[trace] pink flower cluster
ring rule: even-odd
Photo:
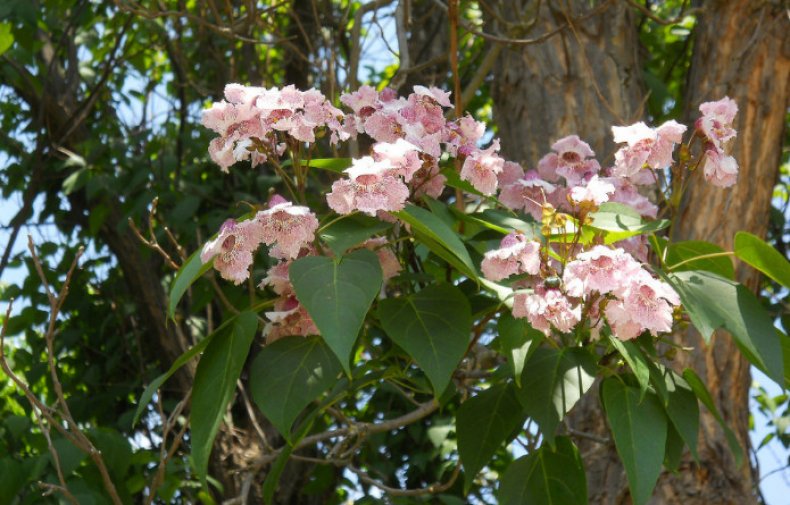
[[[229,220],[223,224],[217,237],[204,245],[201,254],[201,259],[204,264],[214,258],[214,267],[222,277],[238,285],[249,277],[249,268],[253,261],[253,255],[262,243],[271,246],[270,256],[278,258],[295,258],[303,247],[308,246],[314,239],[318,224],[317,218],[307,207],[296,206],[276,194],[270,201],[268,209],[257,213],[253,219],[240,222]]]
[[[575,135],[571,135],[558,140],[552,146],[553,151],[545,156],[539,161],[537,170],[524,170],[519,164],[505,161],[498,177],[500,188],[499,201],[510,209],[523,211],[539,221],[543,218],[543,210],[546,205],[569,212],[574,211],[574,207],[591,206],[595,207],[607,201],[614,201],[629,205],[646,217],[656,217],[657,207],[644,196],[639,193],[633,183],[626,178],[619,176],[601,177],[601,165],[593,158],[594,153],[588,144]]]
[[[615,143],[626,143],[626,146],[620,148],[615,154],[615,164],[611,171],[613,176],[627,178],[634,184],[653,184],[658,180],[653,172],[645,169],[663,169],[672,164],[672,157],[674,146],[682,141],[682,136],[687,128],[673,120],[666,122],[657,128],[651,128],[642,122],[623,127],[613,126],[612,130]]]
[[[281,132],[301,142],[315,142],[317,129],[327,127],[331,133],[331,143],[348,139],[351,135],[344,128],[342,122],[344,114],[336,108],[318,90],[299,91],[292,85],[281,89],[244,86],[239,84],[228,84],[224,91],[226,101],[215,103],[210,108],[203,111],[202,124],[221,135],[212,140],[209,146],[209,155],[225,171],[237,161],[250,160],[253,166],[265,163],[270,156],[280,157],[287,146],[276,133]]]
[[[534,328],[550,336],[552,328],[564,333],[572,331],[582,320],[583,306],[589,318],[591,332],[598,333],[605,320],[616,337],[622,340],[633,339],[647,330],[653,335],[671,330],[674,307],[680,304],[679,297],[669,285],[655,278],[633,257],[622,249],[614,249],[599,245],[579,254],[565,266],[561,281],[555,284],[527,278],[526,284],[533,284],[532,292],[519,291],[514,295],[513,312],[514,317],[526,318]],[[499,249],[486,253],[482,266],[483,273],[488,279],[497,281],[515,274],[527,273],[533,275],[540,273],[540,243],[527,241],[523,235],[512,234],[505,237]]]
[[[727,155],[725,150],[726,144],[738,134],[733,127],[733,122],[738,110],[737,104],[729,96],[718,101],[701,103],[699,109],[703,115],[695,123],[696,130],[704,139],[705,160],[703,167],[703,172],[706,180],[712,184],[721,187],[729,187],[737,182],[738,164],[734,157]]]

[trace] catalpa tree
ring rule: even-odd
[[[706,339],[719,327],[727,330],[750,362],[780,384],[785,384],[782,341],[767,312],[750,291],[734,281],[733,256],[790,288],[790,266],[779,253],[752,234],[738,233],[733,252],[705,242],[674,242],[668,239],[682,195],[691,184],[710,184],[724,188],[737,183],[738,163],[728,152],[738,105],[727,97],[699,105],[700,117],[691,128],[671,120],[655,127],[642,123],[612,126],[613,139],[620,146],[610,164],[602,164],[585,140],[574,135],[555,140],[548,153],[528,168],[502,158],[484,123],[453,109],[449,92],[417,85],[408,97],[366,86],[341,96],[342,111],[318,91],[227,85],[224,100],[203,111],[203,125],[218,133],[207,150],[224,173],[240,161],[279,175],[278,192],[260,196],[260,202],[238,202],[249,211],[228,218],[217,233],[183,263],[171,287],[169,312],[171,317],[192,283],[213,267],[229,285],[216,291],[230,316],[145,391],[138,408],[138,417],[164,381],[200,352],[191,398],[190,441],[195,472],[206,482],[212,443],[243,373],[255,405],[280,434],[282,443],[267,442],[250,475],[266,470],[262,496],[271,501],[286,463],[292,458],[343,468],[347,477],[390,496],[442,495],[495,489],[499,503],[587,503],[584,460],[573,440],[593,436],[575,429],[565,416],[583,395],[598,393],[636,504],[647,503],[662,467],[675,471],[685,447],[696,457],[700,402],[723,423],[702,379],[691,369],[674,369],[673,356],[693,351],[671,335],[692,324]],[[386,460],[392,433],[418,425],[432,427],[435,456],[437,482],[411,488],[404,474],[399,487],[375,475]],[[383,389],[394,390],[408,407],[398,416],[376,400]],[[730,435],[731,449],[740,459],[744,451]]]

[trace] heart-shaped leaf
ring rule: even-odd
[[[469,489],[476,475],[490,460],[498,449],[524,421],[525,416],[511,384],[498,384],[465,401],[461,406],[456,417],[456,427],[458,439],[458,448],[465,472],[465,490]]]
[[[321,337],[286,337],[264,347],[252,363],[250,370],[250,389],[253,400],[263,413],[286,439],[290,438],[291,426],[298,415],[306,406],[334,384],[341,369],[340,364]]]
[[[320,256],[308,256],[294,261],[289,268],[289,276],[299,301],[307,309],[327,344],[338,358],[346,372],[350,371],[349,360],[352,349],[371,304],[381,289],[382,281],[382,272],[377,256],[371,251],[362,249],[336,259]]]
[[[472,320],[469,302],[459,289],[449,284],[438,284],[427,288],[411,296],[383,300],[379,306],[378,314],[385,332],[395,343],[408,353],[425,372],[432,384],[436,395],[441,395],[449,382],[451,376],[465,352],[471,334]]]

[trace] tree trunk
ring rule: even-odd
[[[643,90],[637,52],[638,36],[633,14],[623,2],[605,2],[591,8],[589,1],[575,0],[568,2],[534,2],[514,0],[507,3],[500,13],[510,21],[513,13],[525,12],[521,23],[529,23],[537,17],[534,27],[528,32],[512,31],[508,34],[494,15],[487,18],[487,29],[512,37],[533,38],[559,30],[545,42],[527,45],[510,45],[503,50],[493,71],[492,92],[495,119],[498,126],[504,154],[510,159],[524,163],[526,168],[534,168],[539,158],[548,151],[555,140],[566,135],[577,134],[587,141],[602,161],[613,152],[610,126],[629,124],[642,116]],[[538,13],[528,12],[535,5],[540,5]],[[570,5],[570,10],[562,9],[560,3]]]
[[[780,2],[734,1],[707,2],[696,29],[695,50],[688,82],[687,115],[690,124],[697,116],[699,103],[729,95],[741,106],[736,125],[739,135],[733,150],[742,170],[736,187],[724,190],[705,183],[700,174],[686,196],[672,238],[708,240],[730,249],[735,231],[743,229],[764,237],[767,228],[771,195],[778,171],[788,99],[790,70],[790,27]],[[604,165],[611,164],[611,124],[629,124],[642,116],[635,24],[622,5],[610,6],[603,14],[577,22],[542,44],[506,48],[494,71],[493,92],[495,114],[505,154],[533,168],[537,160],[559,136],[576,133],[589,142]],[[746,458],[740,468],[736,465],[721,428],[706,411],[701,415],[700,465],[686,458],[677,474],[663,473],[650,504],[756,504],[755,484]],[[749,367],[728,335],[716,335],[707,347],[692,330],[681,337],[684,346],[693,346],[698,350],[678,357],[672,368],[692,367],[703,377],[728,424],[734,429],[743,447],[748,449],[748,415]],[[625,473],[612,443],[603,444],[577,438],[587,468],[590,504],[631,504]],[[577,405],[566,422],[576,430],[609,437],[597,395],[594,390]],[[536,37],[567,21],[564,12],[543,10],[534,31],[521,37]],[[760,279],[741,265],[738,270],[739,281],[756,290]]]

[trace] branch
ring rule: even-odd
[[[347,467],[350,471],[356,474],[362,482],[376,487],[393,496],[419,496],[429,494],[441,493],[452,487],[460,473],[460,464],[457,464],[449,480],[443,483],[437,482],[424,488],[410,489],[405,489],[390,487],[378,480],[373,478],[365,472],[349,464]]]

